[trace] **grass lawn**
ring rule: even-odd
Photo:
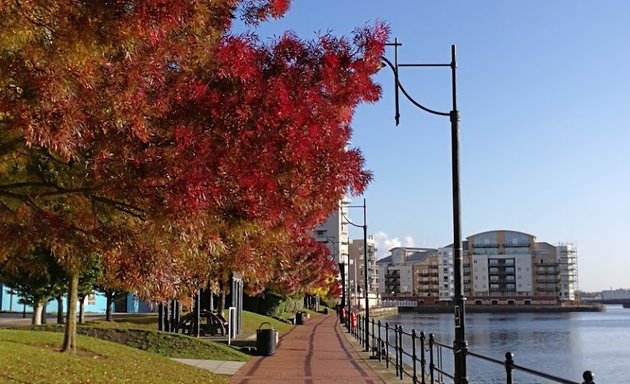
[[[245,335],[251,335],[256,333],[256,330],[258,330],[262,323],[267,322],[271,324],[277,331],[281,335],[284,333],[289,331],[293,326],[293,325],[259,314],[253,312],[243,311],[243,315],[242,332]],[[269,325],[265,324],[262,328],[269,328]]]
[[[126,322],[113,322],[97,321],[83,324],[77,326],[77,334],[84,335],[121,344],[145,351],[155,353],[164,357],[236,361],[247,361],[249,356],[224,344],[195,338],[180,334],[176,334],[147,329],[139,329]],[[64,332],[63,325],[56,325],[33,326],[26,328],[35,331]],[[81,346],[80,342],[76,345]]]
[[[199,339],[180,334],[157,331],[157,314],[147,314],[145,315],[117,315],[113,317],[114,321],[94,320],[77,326],[77,334],[83,335],[117,343],[170,358],[186,358],[237,361],[247,361],[250,356],[219,342],[215,342],[205,339]],[[242,334],[239,338],[255,335],[261,324],[268,322],[281,335],[289,331],[293,325],[262,315],[251,312],[243,311]],[[36,331],[63,332],[63,325],[47,324],[49,325],[21,327],[17,329]],[[311,316],[320,315],[315,312],[309,311]],[[78,346],[82,347],[83,338],[79,341]],[[262,328],[268,328],[269,324],[265,324]]]
[[[123,383],[145,384],[162,383],[168,384],[177,383],[229,383],[229,378],[181,364],[158,355],[122,345],[84,336],[78,336],[79,353],[75,355],[63,354],[59,352],[64,335],[57,332],[39,332],[24,330],[0,329],[0,359],[2,366],[0,373],[0,383]]]

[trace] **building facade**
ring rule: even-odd
[[[379,283],[378,292],[382,295],[387,297],[406,296],[430,296],[437,299],[439,290],[439,262],[437,249],[427,248],[405,247],[398,247],[390,249],[390,255],[376,262],[379,279]]]
[[[350,242],[348,255],[349,261],[348,277],[351,291],[359,292],[363,292],[365,284],[364,239],[354,239]],[[367,239],[368,281],[368,287],[367,292],[376,294],[378,286],[378,274],[376,266],[376,250],[374,237],[369,234]]]
[[[556,246],[543,242],[537,242],[534,236],[526,233],[507,230],[497,230],[480,233],[469,237],[463,243],[463,289],[468,301],[474,304],[559,304],[576,300],[576,293],[578,289],[577,270],[577,249],[571,244],[561,244]],[[439,290],[440,300],[447,301],[453,297],[453,259],[452,244],[438,250],[440,280],[441,284]]]
[[[348,212],[346,205],[350,202],[346,199],[341,201],[337,210],[333,211],[324,223],[316,227],[312,234],[316,241],[326,245],[335,259],[335,262],[344,269],[344,286],[348,287],[348,270],[349,260],[348,256],[349,248],[349,244],[348,223],[346,219]]]
[[[2,284],[0,284],[0,311],[13,312],[20,312],[31,313],[34,309],[29,305],[25,305],[19,296],[10,289]],[[149,303],[142,301],[130,292],[125,298],[115,303],[113,308],[114,312],[134,313],[141,312],[153,312],[154,308]],[[104,295],[95,292],[85,297],[84,308],[85,313],[106,313],[107,301]],[[46,313],[57,313],[57,301],[53,300],[48,303],[45,309]],[[63,299],[63,310],[67,311],[67,304],[65,296]]]

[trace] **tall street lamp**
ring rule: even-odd
[[[454,384],[468,384],[466,366],[467,344],[465,337],[465,300],[463,286],[463,265],[461,231],[460,179],[459,156],[459,113],[457,109],[456,84],[456,52],[455,45],[451,45],[451,62],[444,64],[402,64],[398,62],[398,47],[402,45],[395,39],[394,43],[386,44],[394,47],[394,63],[382,56],[383,63],[391,68],[394,74],[395,88],[395,121],[398,126],[400,117],[399,108],[399,90],[415,106],[431,114],[449,117],[451,125],[452,182],[453,230],[454,285],[454,322],[455,326],[454,355]],[[399,70],[403,67],[451,67],[452,108],[450,112],[440,112],[426,107],[412,98],[399,81]]]
[[[341,280],[342,290],[342,295],[340,307],[345,308],[346,297],[345,294],[345,264],[341,257],[341,255],[337,249],[334,241],[330,239],[325,239],[327,240],[322,241],[330,244],[332,248],[333,253],[333,257],[338,256],[338,266]],[[341,321],[345,320],[341,318],[341,311],[339,311],[340,322]]]
[[[363,247],[364,269],[364,284],[365,306],[364,326],[365,334],[365,351],[370,352],[369,341],[369,300],[368,291],[369,293],[368,284],[368,269],[367,246],[367,230],[366,207],[366,201],[367,200],[363,199],[363,205],[347,206],[345,207],[352,208],[363,208],[363,225],[358,225],[352,222],[344,215],[345,220],[351,225],[363,229]],[[355,273],[355,275],[355,285],[357,278]]]

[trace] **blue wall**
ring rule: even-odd
[[[6,311],[21,312],[24,310],[24,306],[18,303],[19,299],[18,295],[10,295],[8,288],[0,284],[0,311]],[[87,303],[84,307],[85,312],[98,313],[105,313],[106,309],[106,299],[103,295],[96,293],[88,299]],[[127,312],[131,313],[146,312],[152,312],[152,310],[148,303],[141,301],[133,294],[129,294],[127,298]],[[55,300],[49,302],[46,308],[46,312],[51,313],[56,313],[57,309],[57,301]],[[32,306],[26,306],[26,312],[32,312]],[[64,297],[64,312],[67,305]]]

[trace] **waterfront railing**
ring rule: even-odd
[[[370,345],[371,358],[383,361],[388,369],[393,369],[400,380],[408,379],[415,384],[442,384],[447,380],[454,381],[454,374],[445,367],[444,359],[445,353],[452,356],[454,352],[453,346],[442,343],[436,340],[434,334],[427,334],[423,331],[417,332],[414,328],[409,332],[404,330],[402,326],[397,324],[391,325],[387,322],[376,321],[372,318],[368,325],[368,333],[365,329],[365,322],[363,316],[359,314],[357,318],[356,327],[352,328],[350,322],[346,322],[347,329],[363,346]],[[583,382],[572,381],[516,364],[512,352],[506,352],[504,361],[466,350],[466,356],[479,361],[484,361],[498,366],[502,366],[505,372],[505,384],[513,384],[513,372],[518,371],[541,378],[553,383],[570,384],[594,384],[594,374],[590,371],[586,371],[582,374]],[[366,334],[370,341],[366,343]]]

